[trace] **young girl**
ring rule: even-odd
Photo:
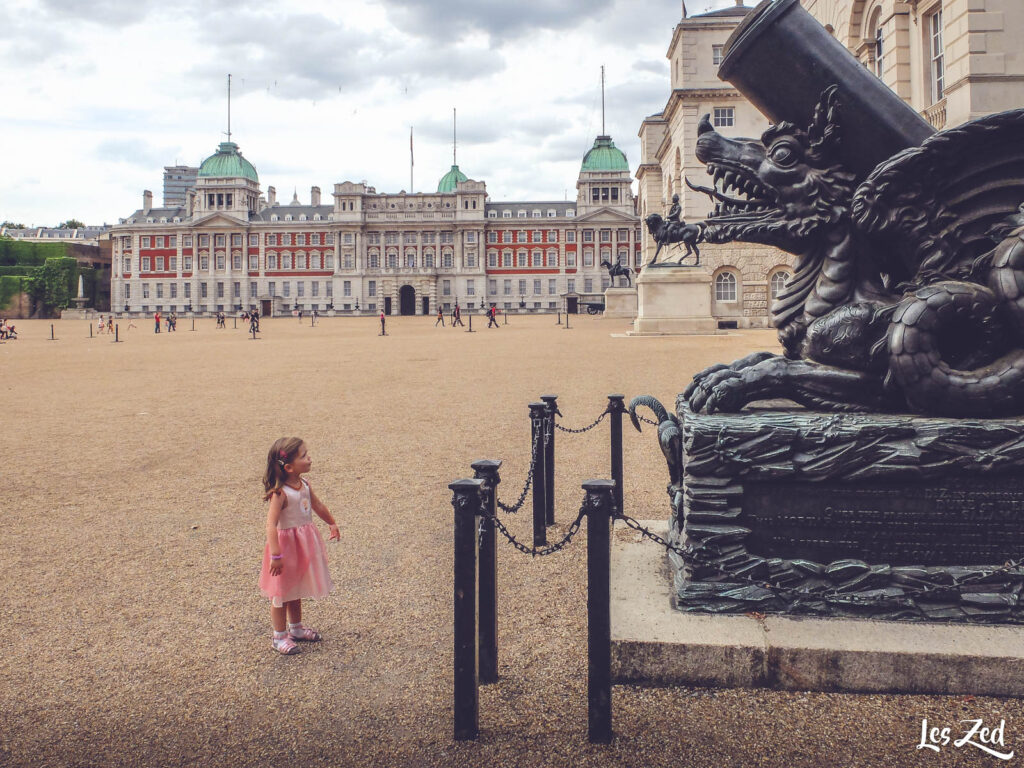
[[[300,438],[280,438],[270,449],[263,483],[270,503],[266,528],[266,544],[259,584],[262,593],[271,600],[271,617],[274,631],[273,648],[281,654],[289,655],[300,651],[295,641],[317,642],[322,638],[318,632],[303,625],[301,618],[301,598],[324,598],[334,586],[328,571],[325,543],[312,520],[312,511],[329,525],[331,540],[340,539],[340,533],[333,517],[302,476],[310,470],[312,462],[305,445]]]

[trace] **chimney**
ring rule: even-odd
[[[744,0],[735,0],[735,3],[737,7],[743,7],[744,3]]]
[[[267,189],[267,198],[268,206],[272,206],[276,205],[276,188],[273,186],[269,186]]]
[[[196,193],[195,188],[190,188],[186,193],[186,214],[188,217],[192,217],[194,212]]]
[[[153,196],[151,190],[144,190],[143,195],[143,201],[142,212],[148,214],[152,207]]]
[[[321,202],[321,189],[317,186],[313,186],[311,189],[311,206],[320,206]]]

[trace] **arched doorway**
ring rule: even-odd
[[[400,315],[415,315],[415,291],[413,287],[409,285],[403,285],[400,289],[400,293],[399,297],[400,303]]]

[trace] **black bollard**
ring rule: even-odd
[[[610,458],[612,479],[615,483],[615,507],[617,514],[623,514],[623,469],[622,436],[622,416],[625,411],[624,400],[624,394],[610,394],[608,398],[608,412],[610,416],[610,437],[611,453]]]
[[[117,343],[119,342],[119,324],[115,324],[115,338],[114,342]]]
[[[496,490],[500,480],[499,471],[501,460],[477,460],[471,465],[475,471],[474,478],[485,481],[481,487],[483,508],[486,514],[482,517],[479,532],[479,576],[478,581],[479,597],[478,634],[479,646],[479,680],[483,685],[498,682],[497,661],[498,656],[496,598],[497,587],[496,556],[496,533],[493,519],[496,513]]]
[[[555,414],[561,415],[557,407],[557,395],[542,395],[541,399],[546,405],[545,443],[545,493],[546,503],[545,516],[547,525],[555,524],[554,511],[554,479],[555,457]]]
[[[566,322],[564,328],[565,329],[570,329],[569,315],[568,311],[566,314]]]
[[[507,310],[503,313],[504,317],[504,324],[507,325],[508,323],[508,312]]]
[[[89,338],[93,338],[93,326],[91,322],[90,321],[89,328]]]
[[[582,486],[586,493],[585,507],[587,511],[588,629],[588,738],[591,743],[610,743],[612,735],[610,633],[610,530],[611,510],[614,499],[614,480],[596,479],[585,482]]]
[[[55,325],[51,324],[51,336],[49,340],[56,340],[55,337],[54,330],[54,326]]]
[[[469,313],[469,322],[468,327],[466,332],[474,332],[472,328],[472,319],[473,315]]]
[[[561,314],[559,310],[558,315],[558,320],[557,324],[559,325],[563,324],[561,322]]]
[[[195,331],[195,319],[193,315],[192,322],[192,326],[191,331]]]
[[[545,475],[546,465],[544,436],[546,423],[546,405],[542,402],[535,402],[529,404],[532,430],[531,441],[531,446],[536,445],[536,455],[534,459],[533,482],[533,546],[543,546],[547,545],[546,534],[546,502]]]
[[[480,488],[484,481],[476,479],[461,479],[447,486],[453,491],[454,525],[454,739],[459,740],[475,740],[479,734],[477,591],[477,517],[480,511]]]

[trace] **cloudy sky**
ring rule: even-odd
[[[90,224],[113,223],[140,207],[143,188],[161,203],[163,165],[198,165],[226,137],[226,74],[232,73],[231,135],[258,170],[262,187],[274,185],[287,203],[295,189],[305,203],[312,185],[320,186],[327,201],[335,182],[365,180],[382,193],[410,189],[409,127],[415,134],[414,191],[432,191],[452,162],[452,108],[457,108],[458,166],[471,178],[486,181],[492,200],[573,198],[580,161],[601,128],[600,66],[606,66],[606,128],[635,170],[639,154],[637,134],[642,117],[660,111],[670,94],[666,51],[683,5],[679,0],[261,0],[208,2],[201,0],[5,0],[0,5],[0,147],[0,219],[48,227],[73,217]],[[686,0],[690,14],[733,5],[735,0]]]

